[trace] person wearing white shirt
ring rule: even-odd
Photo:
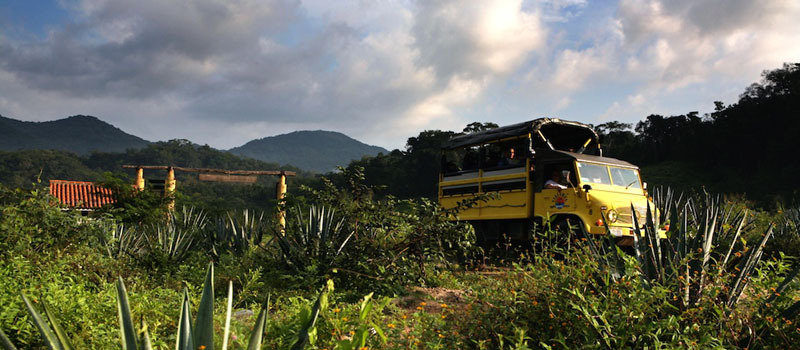
[[[557,171],[553,171],[551,175],[551,178],[545,182],[544,188],[547,189],[564,189],[569,188],[566,186],[561,184],[561,176],[559,172]]]

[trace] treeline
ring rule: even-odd
[[[771,71],[764,72],[762,81],[747,88],[736,103],[727,106],[720,102],[715,102],[715,112],[701,116],[696,112],[673,116],[651,115],[635,125],[615,121],[596,126],[606,156],[623,159],[642,166],[643,177],[653,185],[669,185],[675,187],[689,187],[704,186],[712,191],[747,194],[749,198],[764,202],[791,201],[799,194],[795,182],[800,170],[800,164],[795,154],[798,148],[790,139],[800,131],[800,64],[792,63]],[[368,184],[383,186],[384,193],[403,198],[436,196],[440,159],[439,146],[456,133],[451,131],[429,130],[409,139],[404,149],[352,162],[349,167],[363,167]],[[472,123],[461,132],[473,132],[497,125]]]
[[[237,156],[230,153],[195,144],[185,140],[173,140],[153,143],[142,149],[130,149],[123,153],[111,153],[95,152],[87,156],[81,156],[70,152],[51,150],[28,150],[8,152],[0,151],[0,183],[11,188],[28,187],[39,179],[44,186],[52,179],[91,181],[104,181],[119,180],[132,183],[135,174],[133,170],[124,170],[121,166],[125,164],[144,165],[173,165],[187,167],[195,167],[252,170],[271,170],[276,169],[296,171],[299,176],[288,179],[289,185],[293,187],[302,184],[312,184],[318,181],[314,175],[291,166],[285,166]],[[212,212],[238,208],[262,208],[274,204],[275,178],[262,175],[257,183],[252,185],[199,182],[197,174],[177,172],[176,176],[178,183],[178,205],[187,205],[196,206]],[[165,171],[148,170],[144,172],[146,179],[163,180],[166,175]]]
[[[796,180],[800,171],[800,163],[797,159],[795,143],[792,139],[800,132],[800,64],[792,63],[771,71],[764,72],[762,81],[751,85],[741,94],[738,102],[727,106],[717,100],[715,111],[701,117],[695,112],[673,116],[649,115],[631,130],[632,125],[614,122],[598,125],[608,155],[628,160],[643,166],[646,173],[661,183],[677,186],[702,184],[716,191],[746,193],[749,198],[761,200],[781,199],[789,202],[799,194]],[[671,168],[682,168],[680,173],[669,175]]]

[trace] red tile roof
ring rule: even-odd
[[[59,199],[61,203],[70,207],[78,209],[95,209],[114,202],[113,195],[110,189],[105,188],[91,182],[79,181],[55,180],[50,180],[50,194]]]

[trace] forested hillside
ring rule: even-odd
[[[0,149],[9,151],[35,149],[48,149],[70,151],[79,154],[86,155],[93,151],[114,152],[121,152],[131,148],[141,148],[146,146],[149,142],[138,137],[128,134],[112,125],[91,116],[78,115],[53,121],[39,122],[30,122],[17,120],[0,116]]]
[[[298,177],[288,179],[291,187],[314,180],[313,175],[290,166],[282,166],[253,159],[244,158],[206,146],[197,145],[185,140],[173,140],[153,143],[142,149],[130,149],[123,153],[104,153],[96,152],[84,157],[70,152],[47,150],[29,150],[14,152],[0,151],[0,182],[10,188],[27,187],[38,178],[45,184],[52,179],[91,181],[103,181],[108,179],[106,173],[110,173],[131,182],[135,172],[121,168],[123,164],[144,165],[167,165],[245,170],[290,170],[299,172]],[[199,182],[197,174],[177,172],[176,176],[178,181],[179,203],[190,204],[214,211],[224,208],[262,208],[270,204],[274,198],[274,190],[275,178],[262,176],[256,184],[251,185]],[[165,171],[148,171],[144,173],[146,179],[164,179]]]
[[[251,141],[239,147],[232,148],[230,152],[236,154],[269,162],[292,165],[302,169],[322,173],[332,171],[338,166],[344,166],[365,156],[374,156],[380,153],[387,153],[387,150],[380,147],[368,145],[341,133],[321,130],[314,131],[298,131]]]

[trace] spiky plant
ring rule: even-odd
[[[184,291],[176,338],[176,350],[214,349],[213,335],[214,331],[213,322],[214,274],[213,264],[209,264],[196,317],[192,317],[188,289]],[[130,309],[127,290],[121,277],[116,283],[118,316],[120,335],[120,342],[123,350],[152,350],[148,328],[143,316],[137,329]],[[26,296],[22,294],[22,299],[26,305],[33,322],[39,330],[45,345],[52,350],[70,350],[74,348],[69,337],[60,325],[58,319],[48,306],[42,302],[45,313],[44,318]],[[329,281],[321,291],[314,306],[303,320],[301,329],[297,336],[294,349],[303,349],[316,332],[315,325],[320,311],[327,308],[329,294],[333,288],[333,282]],[[247,350],[260,349],[266,327],[270,300],[269,295],[261,310],[250,335]],[[227,306],[221,350],[227,350],[230,326],[233,292],[233,283],[229,282],[228,287]],[[16,350],[16,348],[0,329],[0,345],[5,350]]]
[[[143,234],[132,228],[122,223],[110,223],[105,225],[107,233],[103,238],[102,246],[103,246],[108,257],[115,258],[128,254],[137,255],[140,248],[141,249],[144,238]]]
[[[633,217],[634,241],[631,253],[637,262],[637,275],[648,285],[674,286],[675,299],[680,301],[678,306],[689,307],[697,304],[707,286],[717,283],[727,283],[721,302],[730,310],[737,304],[762,258],[766,242],[772,237],[774,230],[771,225],[752,246],[747,246],[741,238],[751,229],[747,211],[725,203],[722,197],[705,193],[693,196],[677,194],[668,189],[655,192],[654,202],[659,206],[657,211],[648,204],[645,218]],[[613,279],[617,279],[626,273],[626,259],[630,258],[614,245],[609,236],[602,239],[588,239],[587,244],[590,250],[608,271]],[[670,222],[667,238],[660,237],[658,221],[655,211],[663,215],[661,219]],[[796,276],[798,267],[784,279],[783,289]]]
[[[253,247],[260,245],[266,233],[273,227],[271,222],[265,216],[264,212],[257,212],[245,209],[240,212],[229,212],[223,217],[216,219],[214,230],[210,233],[212,254],[218,256],[224,251],[229,251],[240,254]]]
[[[310,206],[306,215],[298,209],[295,210],[295,222],[283,233],[276,234],[276,238],[284,258],[289,265],[301,271],[313,265],[317,265],[324,270],[333,263],[353,236],[354,231],[347,229],[343,218],[337,218],[334,210],[321,206]]]
[[[201,210],[196,209],[192,207],[182,207],[181,211],[171,212],[168,216],[166,222],[153,225],[147,229],[144,235],[143,251],[160,254],[167,260],[171,262],[180,262],[191,252],[193,247],[204,231],[208,222],[206,214]]]

